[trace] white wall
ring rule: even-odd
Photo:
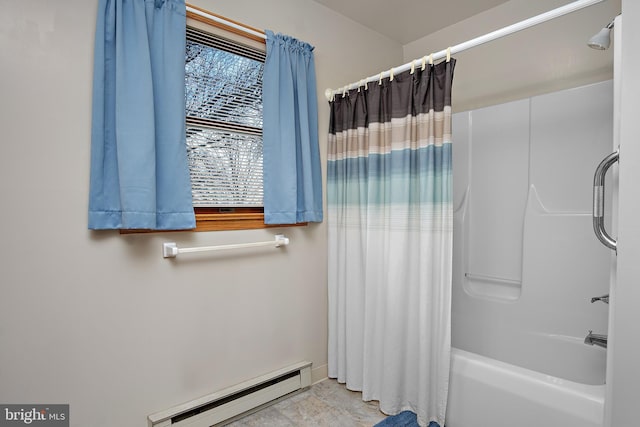
[[[71,403],[71,426],[111,427],[144,425],[148,414],[301,360],[312,360],[315,380],[326,375],[327,308],[326,285],[326,230],[324,224],[283,230],[135,235],[87,231],[92,63],[97,0],[0,0],[0,191],[2,195],[0,268],[0,403]],[[321,152],[325,161],[328,108],[322,93],[326,87],[337,87],[401,62],[401,46],[346,19],[309,0],[271,0],[263,3],[249,0],[193,0],[196,4],[253,26],[286,33],[315,45],[319,97]],[[288,249],[182,257],[173,261],[161,258],[161,243],[167,240],[194,246],[268,240],[276,231],[284,231],[293,241]]]
[[[623,0],[622,33],[622,69],[620,139],[619,185],[618,206],[618,232],[617,279],[614,286],[615,297],[612,303],[612,321],[613,329],[610,336],[607,381],[606,417],[605,427],[622,427],[638,425],[638,397],[640,393],[640,369],[637,364],[640,359],[640,342],[638,338],[638,326],[640,322],[640,265],[638,261],[640,257],[640,201],[638,189],[640,178],[640,124],[637,117],[640,110],[640,100],[637,95],[640,91],[640,81],[636,76],[640,75],[640,58],[637,48],[640,44],[640,3],[636,0]]]
[[[612,51],[596,51],[587,47],[587,40],[620,12],[620,0],[608,0],[601,3],[492,42],[455,55],[458,62],[455,70],[452,105],[455,112],[469,110],[605,80],[612,78]],[[429,35],[404,46],[404,58],[406,62],[474,38],[566,4],[569,0],[512,0]]]

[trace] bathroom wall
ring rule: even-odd
[[[314,380],[326,376],[326,230],[323,224],[300,228],[202,233],[160,233],[148,235],[120,235],[116,232],[87,231],[92,63],[97,0],[0,0],[0,191],[3,209],[0,215],[0,403],[70,403],[72,427],[144,426],[149,414],[301,360],[313,361]],[[196,0],[192,3],[248,24],[289,34],[315,45],[320,117],[321,152],[325,161],[328,109],[323,94],[325,87],[337,87],[402,61],[401,46],[336,14],[311,0],[271,0],[263,3],[247,0]],[[161,258],[161,244],[172,240],[185,247],[269,240],[279,231],[291,238],[291,245],[283,250],[259,250],[236,253],[190,255],[172,261]]]
[[[559,377],[590,384],[604,384],[606,354],[603,349],[584,346],[583,341],[589,330],[602,334],[607,334],[608,306],[602,303],[591,304],[589,298],[609,293],[610,251],[598,242],[593,233],[591,216],[593,171],[602,158],[611,152],[613,129],[613,81],[606,82],[543,95],[454,115],[454,207],[454,257],[452,333],[453,346],[458,348]]]
[[[616,262],[617,278],[614,283],[614,310],[611,317],[612,327],[608,352],[607,393],[605,407],[605,427],[633,426],[638,423],[638,397],[640,393],[640,370],[637,363],[640,358],[640,340],[638,340],[638,326],[640,322],[640,287],[639,283],[640,271],[640,221],[640,201],[638,186],[640,179],[640,145],[638,141],[640,133],[640,121],[638,117],[640,110],[640,79],[633,77],[640,75],[640,56],[637,51],[640,44],[640,3],[635,0],[623,0],[622,33],[620,50],[621,56],[621,86],[620,147],[618,217],[618,253]]]

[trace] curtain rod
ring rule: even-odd
[[[194,6],[187,4],[186,7],[186,11],[202,17],[213,21],[241,32],[246,33],[266,41],[266,36],[265,32],[260,30],[240,23],[229,19],[219,15],[214,14]]]
[[[568,4],[538,15],[508,26],[456,45],[451,47],[412,61],[398,67],[394,67],[389,70],[348,85],[335,90],[330,89],[326,89],[325,95],[330,102],[336,94],[343,93],[351,89],[355,89],[367,82],[377,81],[390,76],[394,73],[400,73],[408,70],[417,63],[423,64],[428,58],[431,61],[448,57],[448,55],[458,53],[483,44],[506,36],[553,19],[576,11],[601,2],[605,0],[578,0]]]

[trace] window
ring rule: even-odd
[[[186,139],[192,187],[192,191],[198,231],[243,229],[272,227],[264,224],[262,170],[262,76],[265,58],[265,45],[263,40],[244,35],[207,19],[188,12],[185,66],[186,122]]]
[[[262,207],[262,78],[265,56],[264,52],[239,45],[192,28],[187,28],[185,78],[186,92],[186,138],[194,203],[194,207]]]

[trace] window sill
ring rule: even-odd
[[[262,208],[237,208],[235,212],[221,212],[221,209],[215,208],[195,208],[196,224],[196,228],[189,230],[152,230],[130,229],[120,230],[120,234],[127,234],[150,233],[173,231],[190,231],[195,232],[218,231],[260,229],[282,227],[296,227],[309,225],[308,223],[286,224],[265,224]]]
[[[261,212],[247,212],[225,213],[201,213],[196,210],[196,227],[193,231],[211,231],[234,230],[259,229],[279,227],[285,227],[306,226],[307,223],[277,225],[267,224],[264,223],[264,214]]]

